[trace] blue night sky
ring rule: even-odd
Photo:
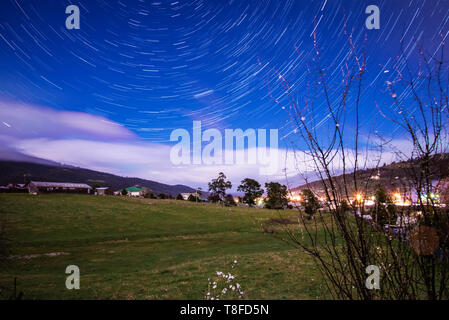
[[[0,4],[0,109],[0,138],[4,147],[35,156],[125,175],[136,175],[169,183],[202,184],[191,176],[171,178],[160,175],[156,163],[149,170],[140,159],[126,162],[126,157],[116,159],[122,166],[102,162],[93,155],[91,159],[71,155],[69,150],[77,150],[73,144],[52,144],[63,141],[85,141],[84,151],[95,142],[119,145],[128,153],[125,144],[140,151],[146,142],[156,150],[170,145],[170,132],[177,128],[191,129],[193,120],[201,120],[204,128],[279,128],[281,138],[291,131],[288,114],[270,98],[268,86],[271,68],[280,71],[297,90],[300,99],[306,87],[306,61],[312,58],[314,21],[318,40],[331,84],[339,81],[341,65],[348,53],[343,27],[344,16],[357,46],[361,46],[365,34],[368,71],[361,104],[362,122],[368,124],[377,119],[376,128],[395,136],[395,128],[379,116],[374,104],[388,105],[388,97],[385,92],[385,81],[390,80],[394,58],[400,54],[400,39],[405,43],[405,55],[412,51],[414,38],[422,42],[428,52],[432,55],[449,32],[448,1],[425,0],[411,1],[346,1],[328,0],[306,1],[297,0],[275,1],[96,1],[92,0],[64,1],[2,0]],[[88,117],[84,125],[95,127],[95,118],[119,128],[109,134],[102,134],[93,128],[75,130],[72,122],[67,130],[59,119],[69,112]],[[80,30],[66,30],[65,25],[65,7],[71,3],[80,7],[81,26]],[[373,4],[380,8],[380,30],[365,29],[365,7]],[[327,113],[320,101],[316,101],[317,114],[326,120]],[[289,136],[278,145],[287,147]],[[230,172],[237,181],[241,175]],[[212,173],[199,174],[208,179]]]

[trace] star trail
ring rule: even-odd
[[[395,57],[401,54],[409,55],[415,48],[415,40],[421,41],[430,55],[438,51],[449,33],[449,1],[345,1],[330,0],[310,1],[204,1],[200,0],[188,1],[37,1],[3,0],[0,5],[0,99],[4,102],[0,108],[8,108],[8,103],[36,105],[62,112],[83,112],[116,124],[132,132],[136,140],[169,145],[170,132],[177,128],[191,129],[193,121],[200,120],[205,128],[279,128],[282,137],[288,137],[292,130],[288,115],[281,105],[274,102],[267,87],[270,70],[274,69],[284,76],[301,100],[307,83],[307,70],[305,62],[313,59],[313,34],[316,33],[331,84],[339,84],[340,69],[349,53],[344,35],[344,21],[356,46],[365,45],[368,65],[362,104],[362,122],[369,123],[378,118],[377,129],[394,132],[392,124],[382,120],[373,104],[388,105],[385,84],[391,80]],[[80,8],[80,30],[65,29],[65,7],[72,3]],[[380,30],[367,30],[365,7],[376,4],[380,9]],[[316,107],[322,119],[314,119],[318,126],[324,125],[328,116],[325,107],[318,100]],[[14,124],[1,117],[2,135],[6,135]],[[277,87],[277,94],[282,101],[282,95]],[[69,138],[79,138],[74,132]],[[401,40],[404,45],[402,54],[400,46]],[[281,140],[280,147],[288,142]]]

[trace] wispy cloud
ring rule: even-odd
[[[0,101],[0,121],[4,124],[0,126],[0,135],[10,136],[17,138],[42,137],[49,138],[72,137],[78,137],[102,139],[130,139],[136,137],[130,130],[119,124],[102,117],[81,112],[61,111],[45,107],[10,102]]]

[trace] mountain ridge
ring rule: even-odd
[[[175,196],[180,193],[195,192],[193,188],[182,184],[170,185],[151,180],[134,177],[123,177],[109,173],[102,172],[89,169],[63,165],[56,163],[39,163],[26,161],[6,160],[0,160],[0,185],[5,185],[11,183],[26,183],[30,181],[70,182],[77,183],[85,183],[91,185],[97,184],[106,187],[110,187],[116,190],[136,185],[147,188],[153,193],[158,194],[163,193]]]
[[[357,170],[356,175],[359,182],[364,182],[361,187],[365,190],[354,190],[354,171],[348,172],[344,175],[342,174],[333,176],[333,180],[336,185],[337,190],[343,191],[344,179],[346,177],[346,186],[351,194],[360,191],[374,192],[374,190],[380,186],[384,187],[388,191],[400,190],[410,185],[411,178],[410,173],[417,170],[420,159],[410,159],[404,161],[394,162],[374,168],[366,168]],[[449,153],[434,154],[429,160],[431,169],[430,178],[439,180],[449,179]],[[315,180],[289,189],[293,192],[298,192],[304,189],[310,189],[323,195],[323,182],[328,185],[329,181],[327,178],[323,180]]]

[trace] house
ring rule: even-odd
[[[191,192],[189,193],[181,193],[181,197],[182,196],[184,200],[188,200],[189,196],[192,195],[193,197],[197,197],[200,198],[199,194],[196,192]]]
[[[7,185],[8,188],[13,189],[20,189],[25,187],[25,184],[17,184],[11,183]]]
[[[5,186],[0,186],[0,192],[5,193],[24,193],[28,192],[27,188],[25,188],[25,184],[9,184]]]
[[[25,187],[27,188],[29,193],[35,194],[42,193],[80,193],[91,194],[92,187],[88,185],[83,183],[59,182],[48,182],[34,181],[30,181]]]
[[[129,187],[125,189],[127,191],[127,195],[130,196],[138,197],[143,196],[144,192],[144,190],[140,188],[136,187]]]
[[[187,200],[190,195],[190,193],[181,193],[181,197],[182,196],[184,200]]]
[[[108,187],[98,187],[100,188],[96,188],[95,191],[97,195],[114,195],[114,190],[113,192],[112,188]]]

